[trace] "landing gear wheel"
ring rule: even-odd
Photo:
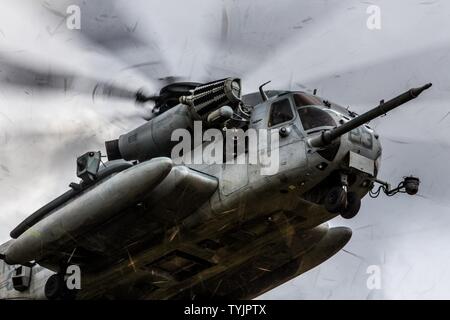
[[[346,205],[347,200],[347,196],[346,192],[343,188],[338,186],[339,187],[334,187],[330,189],[325,198],[324,204],[326,209],[331,213],[341,213],[344,209]]]
[[[71,290],[67,289],[67,285],[64,279],[64,275],[59,274],[55,274],[50,276],[47,281],[45,285],[45,295],[47,299],[52,300],[72,300],[76,299],[77,290]]]
[[[45,285],[45,296],[50,300],[55,300],[59,298],[63,295],[65,286],[64,280],[63,276],[62,276],[58,274],[53,274],[55,275],[50,276],[47,281]]]
[[[355,193],[350,191],[347,195],[347,205],[343,211],[341,212],[341,216],[346,219],[350,219],[356,216],[360,209],[361,205],[361,200],[359,196]]]

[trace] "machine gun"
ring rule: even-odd
[[[308,142],[313,147],[320,148],[331,144],[336,139],[362,125],[412,100],[416,98],[424,91],[430,88],[433,84],[429,83],[421,87],[411,89],[404,93],[386,102],[382,101],[378,106],[334,129],[324,131],[318,136],[311,138]]]

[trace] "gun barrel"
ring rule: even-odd
[[[429,83],[421,87],[411,89],[404,93],[386,102],[381,102],[380,105],[353,119],[334,129],[322,132],[320,136],[310,139],[311,146],[316,147],[322,147],[327,145],[337,138],[366,123],[416,98],[424,91],[430,88],[433,84]]]

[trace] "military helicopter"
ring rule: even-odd
[[[99,151],[88,151],[76,159],[75,168],[80,181],[70,183],[70,189],[32,214],[10,232],[11,240],[0,246],[0,299],[251,299],[302,274],[327,260],[344,247],[353,233],[346,227],[329,227],[327,222],[339,215],[347,219],[355,217],[360,210],[362,198],[367,195],[377,197],[382,191],[389,196],[399,193],[417,194],[420,182],[418,177],[408,176],[395,187],[377,178],[382,150],[378,135],[367,123],[416,98],[432,84],[412,89],[360,115],[313,93],[288,90],[264,90],[264,83],[257,92],[243,95],[240,78],[230,77],[206,82],[180,82],[173,78],[161,79],[165,84],[158,94],[148,94],[143,90],[133,90],[98,81],[89,95],[130,99],[141,104],[154,103],[152,118],[135,129],[105,143],[106,155]],[[193,134],[200,124],[203,132],[214,129],[225,137],[239,130],[267,130],[279,139],[277,147],[256,144],[257,155],[269,151],[279,154],[278,171],[268,175],[261,174],[262,164],[249,161],[253,144],[244,142],[244,149],[234,148],[237,138],[231,140],[232,148],[224,147],[222,156],[227,160],[244,158],[244,163],[214,162],[189,163],[186,159],[199,147],[206,148],[211,141],[191,141],[191,150],[174,158],[173,151],[177,144],[172,138],[173,132],[180,129]],[[3,59],[3,63],[20,74],[14,85],[29,85],[26,74],[45,78],[44,72]],[[70,286],[72,270],[81,270],[81,286]],[[67,78],[67,74],[52,73],[52,83],[46,81],[38,86],[48,86]]]
[[[387,195],[403,192],[413,195],[418,192],[419,178],[407,177],[395,188],[376,178],[380,164],[381,146],[377,135],[366,123],[415,98],[432,84],[412,89],[359,116],[336,104],[303,92],[277,91],[265,92],[261,85],[259,92],[240,97],[240,79],[228,78],[205,84],[175,83],[163,88],[160,96],[146,96],[140,90],[135,94],[138,101],[156,101],[157,115],[143,125],[106,144],[108,162],[102,164],[100,152],[88,152],[76,159],[77,174],[81,181],[70,185],[71,189],[28,217],[11,232],[12,240],[2,246],[2,258],[7,265],[18,265],[12,276],[14,287],[20,295],[29,289],[30,277],[36,264],[54,272],[45,283],[45,297],[51,299],[70,296],[64,289],[65,271],[68,265],[78,265],[83,271],[83,289],[76,293],[79,298],[130,297],[163,299],[203,297],[252,298],[320,264],[342,248],[350,238],[351,232],[348,228],[328,228],[324,223],[340,214],[345,218],[352,218],[359,212],[362,198],[378,184]],[[174,143],[171,138],[173,131],[180,128],[192,130],[195,121],[226,131],[241,127],[274,129],[279,135],[280,168],[276,174],[265,176],[258,173],[259,165],[217,164],[175,164],[171,154]]]

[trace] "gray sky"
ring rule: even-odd
[[[299,299],[450,298],[449,250],[450,200],[448,160],[450,156],[450,121],[448,101],[450,97],[450,42],[448,17],[450,2],[442,0],[352,1],[348,0],[220,1],[146,1],[142,0],[126,1],[90,1],[86,4],[101,10],[93,14],[82,6],[81,31],[101,39],[107,34],[120,35],[133,27],[135,36],[145,40],[146,45],[136,42],[112,48],[94,46],[75,31],[66,28],[56,10],[64,10],[64,1],[47,1],[47,10],[39,0],[0,0],[0,67],[2,54],[16,59],[35,62],[45,68],[63,66],[78,73],[124,83],[133,88],[144,86],[150,91],[159,89],[146,75],[176,75],[201,80],[233,75],[242,77],[245,92],[255,91],[260,83],[270,80],[272,88],[310,89],[318,88],[320,95],[361,112],[411,87],[433,82],[433,88],[411,103],[372,123],[381,136],[384,150],[380,177],[396,183],[405,175],[414,174],[422,179],[420,197],[397,196],[392,198],[364,199],[361,213],[353,220],[334,219],[331,225],[349,225],[355,232],[346,248],[326,263],[302,276],[266,294],[262,298]],[[29,214],[67,189],[68,183],[75,180],[75,157],[87,150],[103,149],[103,142],[143,123],[134,116],[139,110],[129,102],[92,102],[91,98],[61,91],[48,98],[29,88],[17,90],[1,86],[0,94],[0,241],[6,241],[10,230]],[[368,290],[366,269],[371,265],[381,266],[382,290]],[[369,30],[366,25],[368,7],[373,4],[381,8],[381,30]],[[153,61],[163,56],[166,65],[141,69],[126,69],[135,63]],[[127,24],[117,23],[116,12],[128,17]],[[8,76],[0,71],[0,78]]]

